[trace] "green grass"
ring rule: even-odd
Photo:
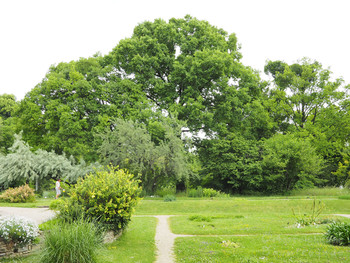
[[[112,243],[105,246],[105,248],[100,250],[98,257],[98,262],[103,263],[110,263],[114,262],[123,263],[123,262],[127,263],[134,262],[151,263],[155,261],[156,251],[154,239],[156,226],[156,218],[152,217],[133,217],[131,222],[128,227],[124,232],[121,237]]]
[[[295,219],[292,214],[284,215],[266,213],[261,215],[255,214],[233,215],[219,215],[211,217],[211,221],[198,221],[190,220],[190,216],[175,216],[170,219],[172,231],[176,234],[199,235],[228,235],[275,234],[292,234],[315,233],[323,233],[326,229],[327,224],[321,224],[302,227],[298,228]],[[350,219],[333,216],[320,216],[320,219],[329,223],[332,220],[341,220],[345,222],[350,222]]]
[[[175,202],[165,202],[161,199],[146,198],[140,202],[136,209],[135,215],[176,215],[170,219],[172,231],[177,234],[199,235],[194,237],[185,237],[177,238],[175,242],[175,252],[177,256],[177,262],[315,262],[347,262],[350,251],[350,247],[338,247],[327,244],[323,236],[327,224],[297,228],[296,219],[293,215],[292,208],[298,215],[311,214],[314,197],[306,195],[299,196],[257,197],[253,196],[247,197],[215,198],[211,199],[178,197]],[[118,240],[98,250],[98,262],[154,262],[156,250],[154,240],[156,224],[155,217],[132,217],[128,228]],[[332,220],[338,220],[342,222],[350,222],[348,218],[334,216],[333,214],[350,214],[350,199],[340,199],[338,195],[324,195],[315,199],[321,200],[325,208],[317,219],[328,223]],[[35,254],[18,261],[3,261],[6,262],[35,262]],[[39,202],[48,204],[47,200]],[[37,206],[38,202],[33,205]]]
[[[324,196],[337,196],[348,195],[350,194],[350,190],[346,188],[326,187],[324,188],[313,188],[307,189],[293,190],[291,193],[292,196],[319,196],[317,197]]]
[[[321,235],[259,235],[255,236],[219,237],[183,237],[175,239],[175,244],[176,262],[196,263],[203,262],[209,263],[214,262],[226,263],[240,262],[238,263],[249,262],[267,262],[271,263],[288,262],[299,263],[315,262],[319,263],[326,262],[348,262],[349,259],[350,247],[338,247],[329,245],[325,243]]]
[[[0,207],[16,207],[33,208],[38,207],[49,206],[49,205],[53,199],[54,198],[36,198],[36,200],[35,202],[27,203],[8,203],[0,202]]]

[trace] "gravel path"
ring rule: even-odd
[[[350,215],[348,214],[335,214],[336,216],[340,216],[350,218]]]
[[[0,217],[9,216],[19,216],[27,218],[32,220],[38,224],[39,224],[48,220],[55,216],[55,212],[52,211],[47,208],[28,208],[8,207],[0,207]]]
[[[155,216],[158,220],[158,222],[156,230],[155,240],[158,252],[156,263],[171,263],[175,262],[174,258],[173,249],[175,238],[180,237],[187,237],[191,235],[181,235],[173,234],[170,229],[168,220],[171,215],[158,215],[160,216]]]

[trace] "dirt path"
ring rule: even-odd
[[[340,216],[350,218],[350,215],[348,214],[335,214],[336,216]]]
[[[187,237],[191,235],[181,235],[173,234],[170,229],[168,220],[172,216],[170,215],[161,215],[159,216],[155,216],[158,220],[158,222],[156,230],[155,240],[158,252],[156,263],[171,263],[175,262],[173,251],[173,249],[175,238],[180,237]]]

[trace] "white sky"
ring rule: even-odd
[[[243,63],[263,72],[266,60],[282,60],[291,63],[306,56],[319,61],[326,68],[330,67],[336,77],[343,77],[346,83],[350,85],[350,71],[348,66],[350,62],[350,1],[346,0],[230,0],[201,1],[187,0],[168,1],[164,0],[94,0],[0,0],[0,94],[6,93],[13,94],[19,100],[45,77],[50,65],[79,59],[81,57],[89,57],[98,52],[106,55],[122,39],[130,37],[135,26],[145,21],[154,21],[157,17],[167,21],[171,18],[182,18],[187,14],[209,23],[230,33],[236,33],[239,42],[242,46]]]

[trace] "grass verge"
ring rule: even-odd
[[[232,263],[237,262],[242,263],[247,262],[297,262],[310,263],[331,262],[335,263],[340,262],[345,262],[349,259],[350,247],[337,247],[326,244],[322,235],[259,235],[261,236],[217,237],[197,237],[177,238],[175,241],[175,246],[176,262],[187,263],[192,263],[204,262],[209,263],[213,262],[228,263]]]

